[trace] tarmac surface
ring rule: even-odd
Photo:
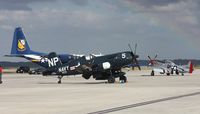
[[[177,76],[149,76],[150,72],[149,70],[139,71],[128,71],[127,73],[128,83],[124,84],[117,82],[114,84],[109,84],[104,81],[97,81],[93,79],[85,80],[80,76],[76,76],[64,77],[62,80],[62,84],[57,84],[57,77],[46,77],[39,75],[17,74],[3,74],[3,84],[0,85],[0,114],[84,114],[88,113],[93,114],[105,113],[116,114],[200,114],[200,70],[196,70],[193,75]]]

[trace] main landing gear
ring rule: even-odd
[[[152,76],[156,75],[155,74],[154,70],[152,70],[151,75]]]
[[[123,75],[125,75],[126,74],[122,72],[118,72],[112,73],[114,72],[110,71],[110,74],[108,78],[108,83],[115,83],[115,78],[118,77],[119,77],[119,82],[122,83],[126,83],[127,81],[127,77]],[[114,75],[113,76],[113,74],[114,74]]]
[[[115,83],[115,78],[113,74],[112,70],[110,70],[110,75],[108,77],[108,83]]]
[[[115,83],[115,77],[111,75],[108,77],[108,83]]]
[[[125,73],[124,72],[118,71],[114,71],[114,72],[110,70],[108,78],[108,83],[115,83],[115,78],[118,77],[119,77],[119,82],[122,83],[126,83],[127,81],[127,79],[125,75],[124,77]]]
[[[170,73],[169,72],[165,73],[168,75],[166,76],[170,76]]]
[[[58,79],[58,84],[61,84],[61,80],[63,76],[58,76],[59,81]]]
[[[127,81],[127,77],[125,76],[120,76],[119,79],[120,83],[126,83]]]
[[[119,82],[122,83],[126,83],[127,81],[127,77],[125,76],[120,76],[119,78]],[[115,77],[113,76],[109,76],[108,79],[108,83],[115,83]]]

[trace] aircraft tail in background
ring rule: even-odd
[[[11,57],[20,57],[25,58],[33,62],[40,62],[41,59],[43,55],[45,55],[44,53],[36,52],[31,50],[25,36],[21,27],[17,27],[14,32],[12,46],[10,55],[6,55],[4,56]]]
[[[13,40],[12,45],[11,51],[11,55],[16,55],[27,54],[31,54],[32,51],[31,51],[27,41],[24,33],[23,32],[22,28],[21,27],[17,27],[14,32]]]
[[[189,66],[189,73],[193,73],[194,69],[194,68],[193,64],[190,60],[188,64]]]

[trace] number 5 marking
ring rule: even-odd
[[[125,59],[126,57],[126,53],[122,53],[122,59]]]

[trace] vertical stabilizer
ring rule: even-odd
[[[21,27],[17,27],[14,32],[13,40],[12,44],[11,55],[16,55],[25,54],[29,54],[31,51],[25,36]]]
[[[189,73],[193,73],[194,69],[193,63],[190,61],[189,62]]]

